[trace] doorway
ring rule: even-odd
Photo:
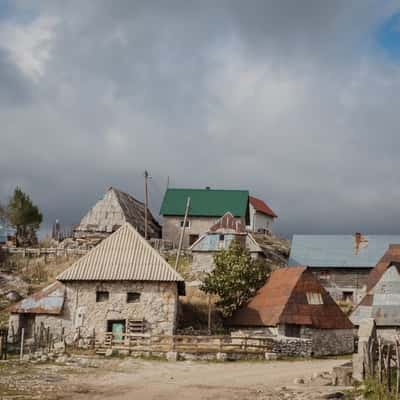
[[[123,340],[123,335],[126,331],[126,321],[124,320],[108,320],[107,323],[107,332],[112,332],[113,334],[113,339],[116,340]]]

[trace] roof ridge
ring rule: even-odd
[[[120,229],[126,225],[127,225],[129,229],[131,229],[134,233],[138,235],[140,241],[146,246],[153,252],[157,255],[155,256],[158,257],[164,265],[168,268],[179,277],[182,281],[184,280],[182,276],[162,257],[160,253],[155,250],[149,243],[149,242],[142,237],[132,225],[128,222],[126,222]]]

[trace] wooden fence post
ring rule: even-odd
[[[23,357],[24,341],[24,328],[22,328],[21,332],[21,336],[20,353],[20,361],[22,361]]]

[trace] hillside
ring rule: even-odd
[[[0,260],[0,328],[7,326],[8,318],[8,308],[16,302],[51,283],[58,274],[70,266],[80,256],[58,257],[24,257],[20,255],[12,255]],[[181,298],[182,308],[187,311],[185,315],[184,327],[192,326],[197,328],[207,322],[208,302],[208,296],[199,290],[196,284],[201,277],[191,272],[191,256],[182,256],[180,261],[178,269],[187,282],[187,296]],[[289,251],[289,241],[272,236],[255,235],[256,239],[262,248],[268,261],[277,268],[286,264]],[[164,255],[168,262],[173,266],[175,265],[176,251]]]

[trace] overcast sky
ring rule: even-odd
[[[173,187],[245,188],[267,202],[279,216],[275,231],[288,236],[294,233],[400,233],[400,5],[398,1],[342,0],[265,1],[220,0],[100,1],[0,1],[0,201],[5,203],[17,184],[28,192],[45,216],[44,229],[57,218],[64,224],[76,223],[111,184],[143,200],[143,170],[151,172],[150,193],[152,209],[157,216],[168,177]]]

